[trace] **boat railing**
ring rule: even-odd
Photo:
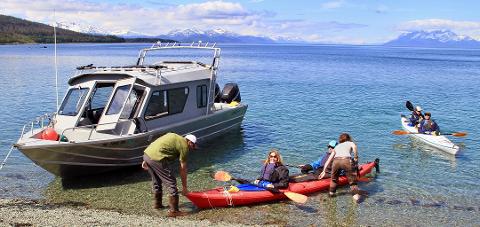
[[[35,119],[28,123],[23,126],[20,139],[22,139],[25,133],[29,131],[33,137],[34,130],[37,129],[35,126],[40,126],[37,128],[42,129],[48,127],[52,122],[52,120],[56,114],[57,113],[45,113],[45,114],[35,118]],[[28,126],[29,127],[31,128],[28,130],[26,130]]]
[[[77,126],[64,129],[60,135],[60,138],[62,138],[68,130],[69,131],[73,131],[81,129],[90,129],[88,138],[87,139],[87,140],[91,140],[91,137],[94,131],[97,132],[97,126],[109,125],[113,124],[117,124],[120,122],[133,122],[135,125],[134,119],[119,119],[119,120],[114,122],[110,122],[98,124],[94,124],[82,126]],[[119,134],[119,136],[121,136],[125,133],[124,132],[125,127],[122,127],[122,129]],[[59,142],[61,142],[60,139]]]
[[[220,56],[220,48],[216,47],[216,43],[208,43],[210,42],[202,43],[201,41],[197,42],[187,43],[179,43],[175,42],[171,43],[163,43],[159,41],[155,43],[149,48],[145,48],[140,51],[137,62],[137,66],[143,66],[145,58],[148,52],[176,49],[184,49],[205,50],[209,50],[213,51],[213,57],[211,67],[215,70],[217,69]]]

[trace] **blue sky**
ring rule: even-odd
[[[248,35],[277,36],[303,39],[314,42],[360,44],[378,44],[393,39],[403,32],[417,30],[429,30],[446,29],[480,40],[480,1],[410,1],[412,0],[395,1],[351,0],[320,0],[316,1],[298,0],[256,0],[234,1],[160,1],[152,0],[144,1],[124,0],[120,1],[80,0],[46,0],[42,1],[22,0],[1,0],[0,5],[0,14],[9,15],[44,23],[53,23],[53,9],[55,9],[57,21],[77,23],[87,25],[93,25],[108,31],[121,31],[128,30],[153,35],[165,34],[172,30],[191,28],[202,30],[220,28],[237,33]]]

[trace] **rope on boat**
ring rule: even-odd
[[[210,200],[210,198],[209,198],[207,193],[203,192],[204,196],[206,197],[209,204],[212,209],[216,209],[215,208],[212,204]]]
[[[15,147],[12,145],[10,150],[3,161],[0,166],[0,170],[2,170],[4,165],[5,165],[7,160],[9,157],[11,153]]]
[[[232,207],[234,206],[232,197],[230,193],[225,186],[224,188],[223,186],[224,191],[223,189],[223,193],[227,202],[228,207],[229,206],[233,206]]]

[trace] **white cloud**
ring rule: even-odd
[[[109,30],[115,30],[126,29],[145,32],[153,34],[159,34],[177,28],[198,27],[200,28],[221,27],[234,25],[239,26],[248,25],[253,23],[253,21],[262,19],[267,13],[250,11],[244,8],[241,4],[219,1],[213,1],[201,3],[189,4],[175,6],[169,5],[162,5],[146,8],[139,5],[127,4],[117,4],[97,3],[74,0],[48,0],[43,2],[26,0],[2,0],[3,13],[23,18],[29,20],[41,22],[49,24],[54,22],[53,13],[55,8],[57,21],[62,21],[82,23],[99,26]]]
[[[221,28],[245,35],[280,36],[302,37],[308,40],[315,40],[325,34],[365,27],[366,25],[352,23],[328,22],[319,22],[303,20],[275,20],[276,13],[267,11],[257,11],[248,9],[239,3],[220,1],[210,1],[199,3],[177,5],[165,4],[150,4],[146,6],[130,4],[99,3],[83,0],[48,0],[42,1],[20,0],[2,0],[2,8],[0,13],[15,16],[29,20],[50,24],[54,24],[53,11],[56,10],[56,21],[67,22],[73,22],[85,25],[92,25],[106,31],[123,31],[128,30],[146,34],[156,35],[163,34],[175,29],[196,28],[202,30],[216,28]],[[325,7],[337,7],[342,5],[344,1],[333,1],[326,3]],[[344,41],[348,38],[340,38]],[[334,38],[330,39],[334,42]]]
[[[480,29],[480,22],[470,21],[457,21],[442,19],[426,19],[422,20],[414,20],[403,23],[398,27],[402,30],[417,30],[446,29],[455,30],[457,29],[461,30],[472,29]]]

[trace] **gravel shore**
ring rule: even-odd
[[[46,204],[38,200],[10,199],[0,199],[0,226],[243,226],[238,224],[226,223],[213,223],[207,220],[195,221],[197,220],[188,220],[181,218],[168,218],[154,215],[150,216],[146,215],[124,214],[116,211],[93,209],[82,207],[70,206],[73,204]]]

